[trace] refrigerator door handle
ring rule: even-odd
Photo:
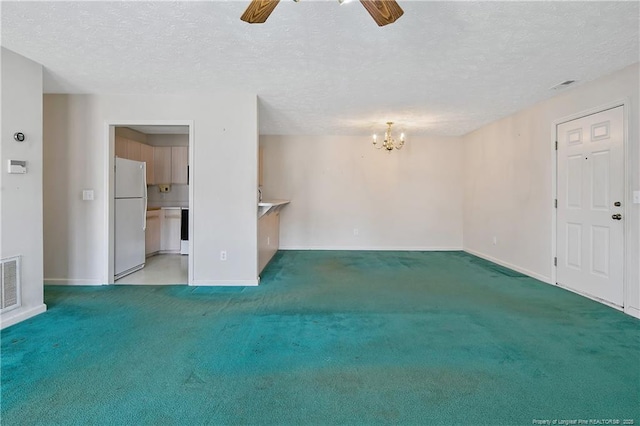
[[[146,169],[146,162],[142,164],[143,178],[144,195],[145,207],[143,210],[143,231],[146,231],[146,214],[148,206],[148,197],[147,188]]]

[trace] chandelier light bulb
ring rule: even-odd
[[[395,149],[399,150],[404,146],[405,142],[405,136],[404,132],[400,134],[400,139],[398,142],[392,135],[392,128],[393,122],[387,122],[387,128],[384,134],[384,139],[381,145],[377,145],[377,134],[373,134],[373,144],[376,149],[380,149],[384,148],[388,153]]]

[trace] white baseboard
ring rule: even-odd
[[[194,286],[259,286],[259,279],[255,279],[253,280],[195,280],[189,285]]]
[[[486,254],[469,249],[464,249],[464,251],[468,253],[505,267],[521,273],[539,280],[549,284],[555,285],[550,277],[545,276],[526,269],[510,263],[498,259]]]
[[[623,307],[612,303],[600,298],[565,286],[560,284],[556,283],[556,286],[565,290],[576,294],[592,300],[610,307],[623,312]]]
[[[0,330],[28,319],[41,313],[45,312],[47,308],[45,304],[42,304],[35,307],[27,308],[19,308],[8,312],[1,316],[0,317]]]
[[[105,283],[99,280],[91,279],[77,279],[55,278],[44,278],[44,285],[56,285],[79,286],[98,286],[105,285]]]
[[[624,308],[624,312],[629,315],[636,318],[640,319],[640,309],[634,307],[628,306]]]
[[[309,251],[313,250],[322,251],[462,251],[463,247],[435,247],[431,246],[425,247],[417,247],[413,246],[409,247],[395,246],[384,247],[378,246],[291,246],[281,245],[278,250],[294,250]]]

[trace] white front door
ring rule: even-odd
[[[557,284],[583,294],[598,298],[619,306],[623,306],[624,228],[624,147],[623,106],[615,108],[557,125],[557,195]]]

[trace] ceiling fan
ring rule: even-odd
[[[403,15],[404,12],[395,0],[360,0],[361,3],[380,27],[394,22]],[[280,0],[252,0],[250,4],[241,17],[241,20],[252,24],[257,23],[264,23],[275,8]]]

